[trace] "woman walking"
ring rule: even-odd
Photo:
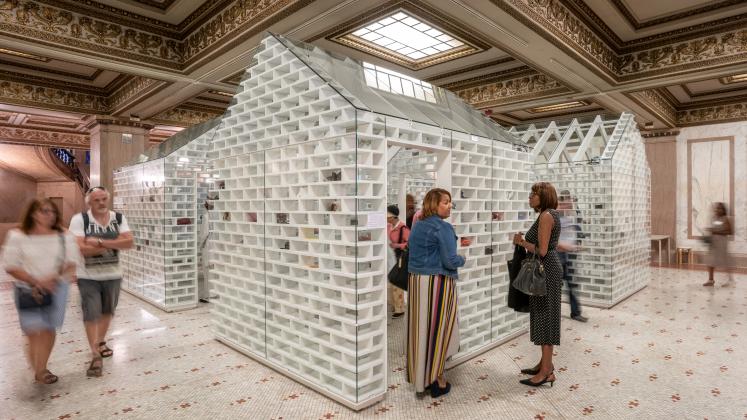
[[[37,383],[50,384],[57,382],[58,378],[48,370],[47,365],[55,340],[57,330],[62,326],[66,307],[69,281],[74,278],[76,267],[80,259],[78,248],[72,235],[63,231],[60,222],[60,211],[50,199],[34,199],[22,215],[21,228],[9,230],[4,247],[4,259],[3,264],[6,271],[14,280],[15,301],[21,328],[28,340],[29,347],[28,356]]]
[[[458,351],[459,343],[459,335],[457,315],[457,298],[455,282],[458,278],[457,269],[465,264],[465,257],[456,254],[456,237],[453,227],[446,220],[450,215],[452,205],[450,192],[437,188],[429,191],[425,196],[422,212],[422,219],[414,226],[409,238],[408,288],[409,292],[407,357],[407,381],[415,385],[416,392],[421,393],[428,389],[434,398],[447,394],[451,386],[443,376],[446,361]]]
[[[549,182],[540,182],[533,185],[529,197],[529,204],[539,215],[535,222],[526,233],[526,240],[521,233],[514,234],[514,244],[524,247],[527,251],[539,256],[543,262],[546,278],[547,295],[543,296],[530,296],[530,338],[533,343],[541,347],[541,361],[533,368],[520,370],[523,373],[533,375],[533,377],[519,381],[523,384],[536,387],[549,382],[551,387],[555,380],[553,361],[553,345],[560,345],[561,301],[561,295],[563,276],[563,271],[556,249],[562,228],[557,210],[558,200],[555,188]]]
[[[733,226],[731,220],[728,215],[725,204],[722,202],[713,203],[713,217],[710,230],[710,246],[707,261],[709,276],[708,280],[703,286],[714,286],[714,276],[715,268],[723,268],[727,270],[728,274],[728,282],[722,285],[725,287],[733,284],[733,262],[728,251],[728,242],[729,236],[733,234]]]

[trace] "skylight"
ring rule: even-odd
[[[369,24],[355,31],[351,35],[374,44],[383,49],[400,54],[412,60],[419,60],[463,47],[464,43],[427,24],[403,11],[399,11],[394,14]]]
[[[364,72],[367,85],[391,93],[398,94],[433,103],[437,103],[434,93],[432,85],[414,78],[367,62],[363,62]]]

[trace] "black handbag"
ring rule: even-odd
[[[388,280],[395,286],[405,291],[408,291],[408,277],[409,273],[408,270],[409,252],[407,248],[400,250],[395,250],[396,262],[393,268],[388,272]],[[400,228],[399,243],[402,242],[404,226]]]
[[[512,284],[518,275],[523,261],[526,257],[526,250],[522,247],[516,244],[514,251],[513,258],[507,262],[508,266],[509,282],[509,287],[507,301],[507,306],[517,312],[526,313],[530,312],[529,303],[529,296],[516,288]]]
[[[542,259],[537,254],[532,254],[523,260],[521,268],[516,278],[512,284],[518,290],[530,296],[544,296],[547,294],[546,287],[546,275]]]
[[[51,305],[53,301],[52,293],[47,293],[36,287],[28,288],[23,288],[16,285],[15,291],[19,309],[25,310],[45,307]],[[61,273],[66,254],[66,250],[65,239],[63,235],[59,233],[60,242],[62,250],[60,261],[60,273]]]

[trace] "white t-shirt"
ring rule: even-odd
[[[58,233],[46,235],[28,235],[19,229],[13,229],[8,232],[5,240],[2,263],[4,268],[19,268],[29,273],[32,277],[39,278],[59,272],[65,261],[75,263],[79,268],[82,264],[82,258],[77,244],[73,236],[70,232],[63,233],[65,244],[65,256],[62,255],[62,245]],[[25,282],[16,281],[17,285],[28,286]]]
[[[122,278],[122,272],[118,263],[113,264],[106,264],[94,265],[78,264],[77,276],[79,279],[102,280],[113,280]],[[114,235],[117,230],[116,226],[116,215],[114,211],[109,211],[109,223],[103,226],[98,223],[90,211],[87,212],[89,220],[89,229],[88,236]],[[71,220],[69,228],[70,232],[77,237],[85,237],[84,224],[82,214],[78,212]],[[119,233],[125,233],[130,231],[126,218],[122,215],[122,222],[117,229]]]

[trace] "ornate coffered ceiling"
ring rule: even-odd
[[[744,1],[666,0],[492,0],[481,2],[462,0],[389,0],[382,2],[355,0],[0,0],[0,104],[6,108],[63,113],[71,119],[94,115],[137,119],[155,125],[150,137],[157,141],[183,127],[222,115],[264,30],[277,32],[450,89],[504,125],[600,113],[635,112],[639,120],[658,129],[743,118],[747,104],[747,80],[738,77],[747,73],[747,5]],[[351,34],[393,14],[401,10],[424,25],[423,31],[435,30],[462,45],[427,57],[405,60],[402,47],[394,53],[357,40]],[[32,126],[0,120],[4,127],[60,133],[85,144],[86,128],[72,129],[48,118]],[[5,130],[0,141],[17,141],[24,136]],[[569,101],[584,104],[568,107]]]

